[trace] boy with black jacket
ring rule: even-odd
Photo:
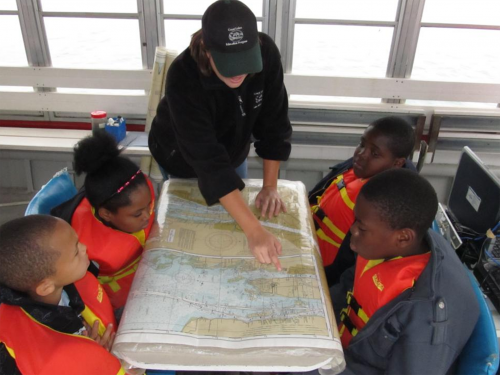
[[[354,212],[356,220],[352,227],[351,249],[358,254],[355,267],[344,272],[339,283],[331,289],[331,293],[345,355],[347,367],[343,374],[452,374],[455,362],[470,336],[479,317],[478,303],[466,271],[450,244],[439,234],[429,229],[437,210],[438,203],[436,194],[429,182],[417,174],[400,169],[382,172],[368,181],[361,190]]]

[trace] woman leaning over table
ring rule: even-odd
[[[288,103],[279,51],[270,37],[257,31],[256,18],[249,8],[241,2],[233,0],[219,0],[208,7],[202,18],[202,29],[192,35],[190,46],[179,55],[170,67],[167,76],[165,96],[159,104],[149,137],[149,146],[151,153],[162,169],[166,178],[170,175],[183,178],[197,177],[200,190],[209,206],[219,201],[241,227],[247,238],[250,250],[260,263],[272,263],[281,270],[278,257],[281,253],[281,243],[263,227],[244,201],[240,192],[245,186],[242,178],[246,178],[247,166],[246,161],[253,136],[256,152],[263,160],[264,169],[263,186],[256,199],[256,207],[261,210],[261,215],[271,217],[287,210],[277,190],[277,181],[280,162],[288,159],[291,149],[289,140],[292,131],[288,115]]]

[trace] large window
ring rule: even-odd
[[[0,2],[0,52],[0,66],[9,66],[13,67],[20,66],[28,66],[28,62],[18,14],[15,0],[5,0]],[[24,91],[26,92],[33,91],[33,87],[13,86],[0,86],[0,91]]]
[[[500,83],[500,1],[496,0],[426,0],[418,43],[412,74],[412,78],[427,80],[492,83]]]
[[[376,77],[381,78],[386,77],[397,20],[398,0],[340,0],[336,1],[322,0],[297,0],[293,25],[293,42],[289,48],[293,48],[292,61],[287,64],[288,70],[295,74],[339,76],[344,77]],[[297,101],[378,103],[382,98],[315,96],[292,95],[291,99]]]
[[[487,83],[500,83],[500,71],[499,67],[500,57],[500,1],[494,0],[426,0],[422,20],[411,78],[420,80]],[[407,104],[418,105],[495,108],[498,103],[443,102],[416,100],[408,100]]]
[[[0,66],[28,66],[27,58],[18,15],[16,1],[14,0],[4,0],[0,2],[0,52]]]
[[[314,106],[318,102],[371,103],[412,104],[434,106],[457,105],[467,107],[483,106],[468,101],[475,98],[462,95],[464,102],[459,102],[454,92],[441,95],[426,95],[434,101],[425,100],[425,92],[399,90],[399,94],[392,95],[393,81],[384,78],[500,84],[500,0],[242,0],[256,14],[259,30],[269,34],[276,42],[281,53],[287,81],[292,103],[297,100],[310,102]],[[22,66],[81,69],[81,75],[107,74],[85,70],[139,70],[152,69],[157,45],[181,53],[189,45],[191,34],[200,29],[202,15],[213,0],[87,0],[78,2],[65,0],[0,0],[0,66],[13,68],[23,78]],[[30,87],[6,87],[16,80],[9,77],[0,87],[0,91],[28,91],[70,93],[144,95],[143,83],[139,91],[120,89],[107,82],[98,90],[89,85],[85,88],[73,87],[71,83],[52,80],[49,88],[43,81],[23,79]],[[496,95],[488,93],[484,95],[487,107],[498,106]],[[320,77],[317,83],[294,75],[311,75]],[[327,82],[339,82],[334,88]],[[475,85],[478,91],[486,85]],[[131,72],[139,76],[146,72]],[[322,79],[327,76],[340,78]]]
[[[293,58],[292,73],[306,74],[363,77],[385,77],[391,48],[398,4],[398,0],[342,0],[338,1],[320,0],[297,0],[297,4],[294,23]]]
[[[63,0],[42,0],[41,3],[52,67],[104,69],[143,69],[137,4],[137,0],[88,0],[81,2],[71,2]]]
[[[27,66],[27,59],[18,16],[16,15],[0,15],[0,50],[4,52],[0,54],[0,65],[5,66]]]

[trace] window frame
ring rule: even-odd
[[[399,0],[394,21],[374,21],[310,19],[295,17],[297,0],[262,0],[262,17],[258,17],[258,21],[262,23],[262,30],[274,39],[280,50],[285,73],[290,73],[292,64],[294,32],[295,24],[356,25],[394,27],[393,37],[388,61],[386,77],[405,79],[400,83],[410,80],[417,47],[419,34],[422,27],[464,28],[475,29],[500,30],[500,26],[422,22],[425,0]],[[143,70],[150,70],[153,66],[156,47],[165,45],[164,21],[168,19],[200,20],[202,16],[165,14],[162,0],[137,0],[138,13],[98,13],[76,12],[46,12],[42,10],[41,0],[16,0],[18,11],[0,11],[0,15],[17,15],[19,19],[29,67],[50,67],[51,63],[44,23],[44,17],[69,17],[127,19],[137,19],[139,23]],[[381,99],[380,107],[393,104],[399,109],[404,107],[405,97],[387,97]],[[43,117],[60,120],[66,118],[64,113],[45,112]],[[319,111],[326,105],[312,102],[304,104]],[[54,88],[34,86],[35,92],[52,92]],[[432,106],[411,106],[412,109],[423,108],[427,111],[432,110]],[[361,79],[362,83],[368,86],[371,79]],[[340,103],[334,103],[331,107],[338,107]],[[358,103],[360,108],[365,107],[364,103]],[[293,73],[287,79],[294,79]],[[73,114],[68,120],[74,121]],[[352,107],[352,103],[345,105]],[[297,76],[299,80],[303,77]],[[295,105],[292,101],[291,106]]]

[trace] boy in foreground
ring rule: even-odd
[[[434,189],[424,178],[415,173],[401,169],[391,169],[371,178],[361,189],[354,212],[355,221],[351,228],[351,249],[358,254],[355,267],[345,271],[331,292],[347,366],[343,374],[451,374],[456,360],[470,336],[479,316],[478,303],[464,267],[447,241],[440,235],[429,229],[436,213],[438,201]]]
[[[74,230],[63,220],[44,215],[32,215],[10,221],[0,227],[0,374],[35,374],[108,375],[125,374],[117,358],[109,353],[114,337],[116,325],[111,305],[107,296],[95,277],[86,271],[89,263],[85,245],[80,243]]]

